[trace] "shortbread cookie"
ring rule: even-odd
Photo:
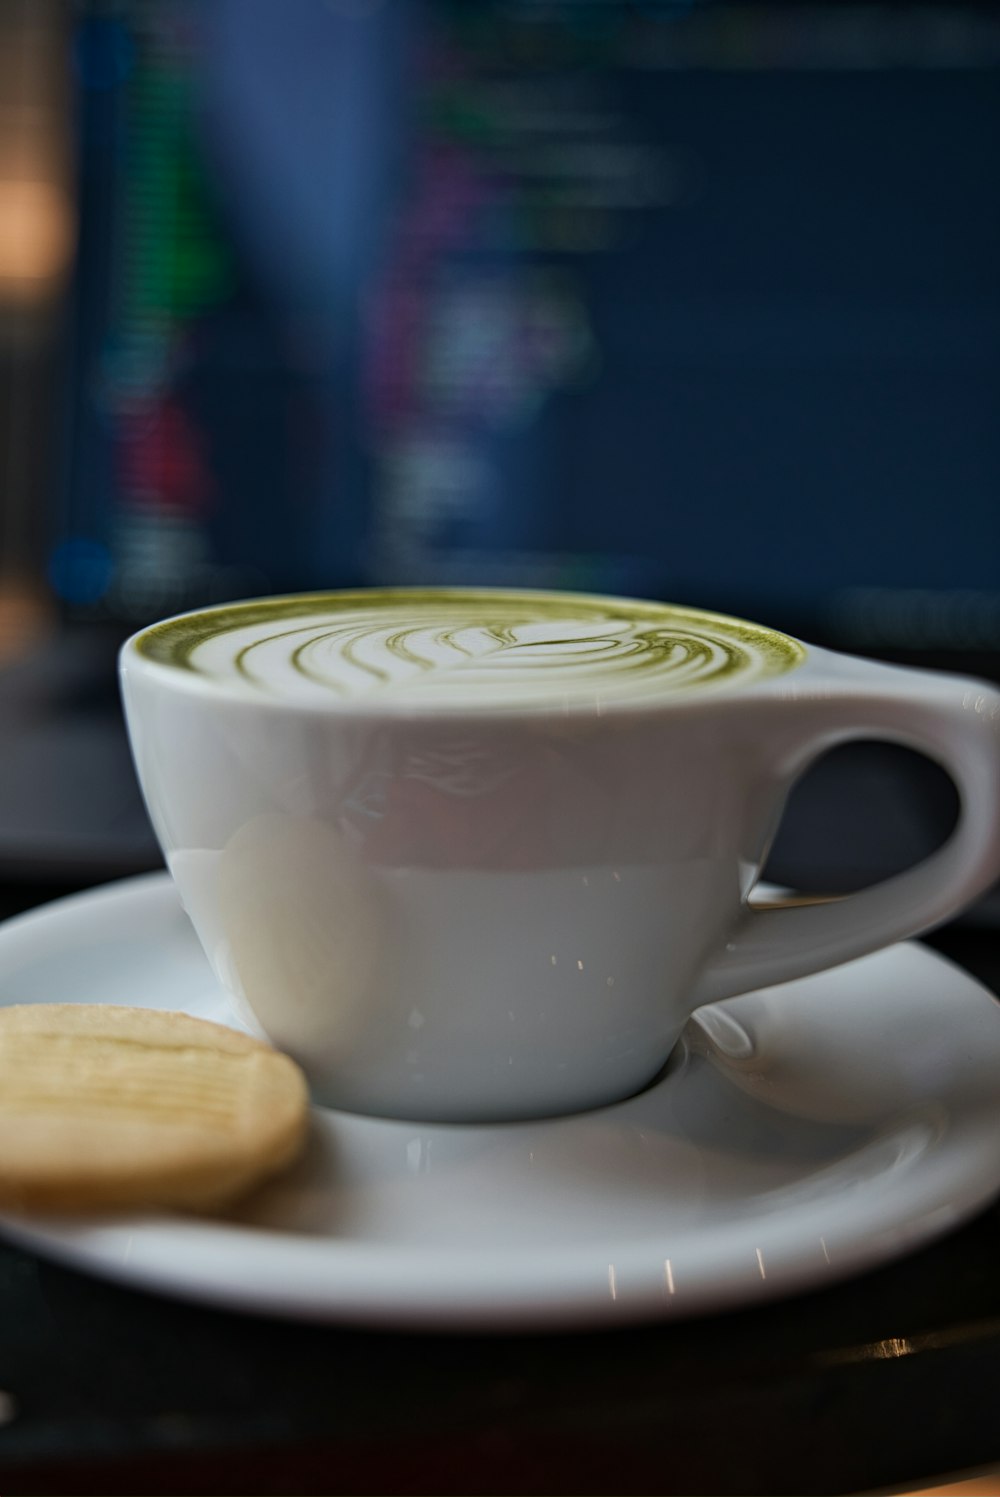
[[[0,1209],[79,1213],[120,1207],[209,1209],[223,1206],[293,1159],[305,1138],[308,1093],[300,1070],[291,1059],[248,1035],[183,1014],[105,1005],[43,1004],[0,1008]]]

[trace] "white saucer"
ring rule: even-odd
[[[590,1114],[546,1122],[472,1127],[411,1124],[316,1110],[312,1143],[302,1164],[223,1221],[144,1216],[100,1222],[39,1224],[3,1218],[2,1232],[24,1246],[108,1278],[222,1306],[297,1317],[443,1329],[596,1326],[718,1310],[836,1281],[928,1241],[980,1208],[1000,1189],[1000,1005],[974,981],[925,948],[903,945],[821,976],[702,1010],[660,1082],[637,1098]],[[174,1008],[225,1021],[230,1017],[166,875],[158,873],[66,899],[0,927],[0,1002],[99,1001]]]

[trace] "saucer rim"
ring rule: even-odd
[[[424,1331],[567,1330],[685,1318],[744,1307],[836,1283],[931,1242],[978,1212],[1000,1191],[1000,1123],[971,1113],[888,1191],[865,1187],[871,1198],[859,1214],[856,1200],[842,1233],[826,1230],[825,1264],[802,1250],[807,1205],[755,1219],[758,1250],[769,1269],[757,1282],[726,1270],[727,1244],[713,1243],[714,1229],[701,1228],[708,1269],[673,1300],[647,1282],[619,1298],[594,1271],[600,1248],[591,1241],[568,1253],[564,1245],[515,1253],[498,1250],[493,1262],[479,1251],[441,1253],[438,1244],[335,1242],[329,1234],[304,1235],[234,1222],[134,1216],[109,1221],[41,1222],[0,1215],[0,1233],[18,1246],[119,1284],[230,1310],[294,1319]],[[81,913],[121,919],[124,905],[139,900],[156,921],[173,919],[181,908],[168,873],[158,872],[114,881],[46,904],[0,924],[0,975],[12,946],[31,944]],[[920,965],[938,970],[949,987],[963,990],[969,1002],[985,999],[997,1013],[997,1048],[1000,1055],[1000,1007],[993,995],[964,969],[927,947],[907,941],[848,965],[892,963],[900,952],[919,953]],[[633,1258],[648,1280],[649,1242],[626,1231],[614,1258],[627,1279]],[[253,1274],[233,1275],[233,1247],[239,1241],[252,1247]],[[911,1198],[914,1169],[923,1185],[905,1211],[894,1199],[901,1189]],[[358,1120],[317,1107],[316,1118]],[[688,1257],[699,1233],[690,1229],[685,1238]],[[400,1258],[405,1258],[412,1274],[400,1276]]]

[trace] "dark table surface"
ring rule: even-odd
[[[847,1493],[928,1481],[943,1474],[1000,1464],[1000,1207],[995,1206],[932,1247],[838,1287],[753,1310],[683,1323],[593,1334],[502,1337],[397,1335],[271,1321],[199,1308],[103,1283],[0,1243],[0,1493],[83,1492]],[[1000,932],[953,924],[929,939],[996,991],[1000,986]],[[66,890],[0,886],[2,918]]]

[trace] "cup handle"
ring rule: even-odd
[[[890,740],[917,750],[937,761],[951,775],[959,792],[960,808],[956,827],[943,847],[910,869],[845,898],[774,909],[746,907],[719,954],[710,961],[695,988],[693,1007],[795,979],[854,959],[935,926],[987,888],[1000,873],[1000,694],[984,682],[852,661],[859,669],[850,676],[833,675],[803,698],[783,702],[776,728],[783,763],[795,776],[828,747],[855,738]]]

